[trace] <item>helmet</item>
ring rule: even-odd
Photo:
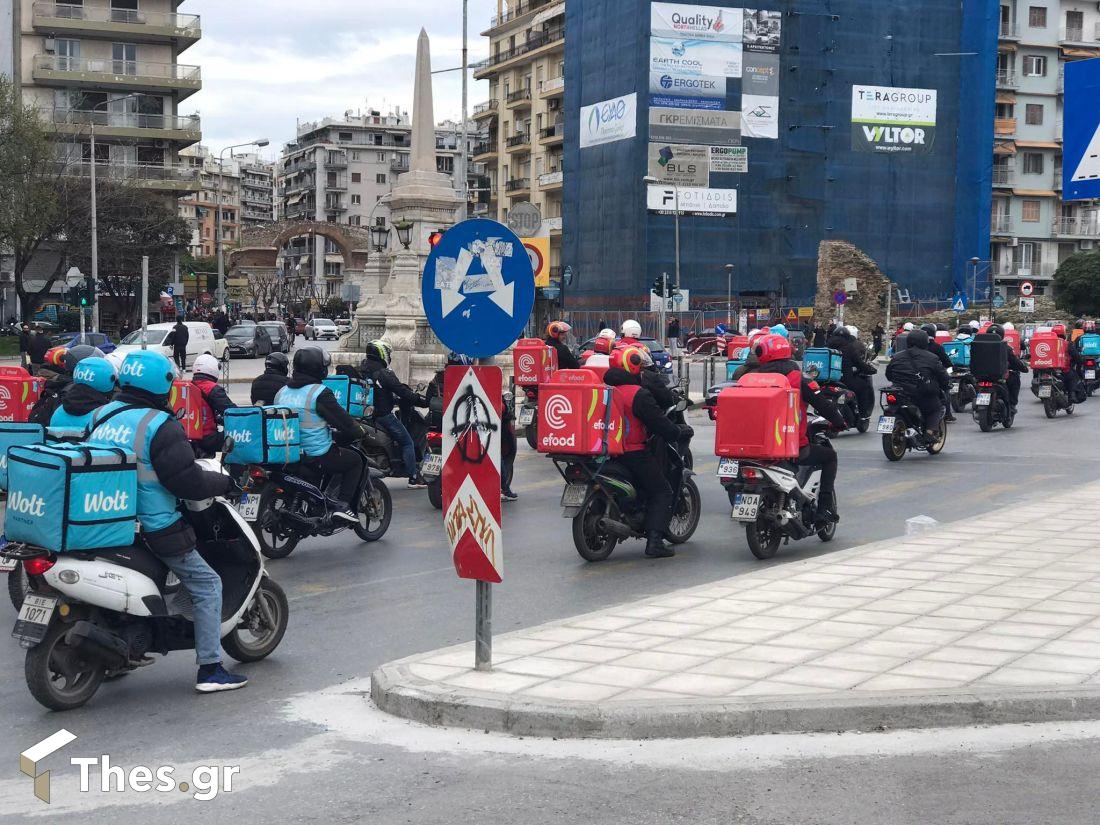
[[[650,354],[643,347],[629,346],[614,350],[610,358],[610,366],[620,368],[633,375],[639,375],[642,370],[653,363]]]
[[[786,326],[782,324],[774,325],[770,329],[771,334],[779,335],[785,338],[789,338],[789,332],[786,327]]]
[[[641,337],[642,331],[640,324],[635,320],[628,320],[623,322],[621,329],[621,333],[623,336],[637,339]]]
[[[594,353],[610,354],[614,348],[614,339],[603,337],[597,337],[593,342],[592,349]]]
[[[927,333],[922,329],[914,329],[907,334],[907,347],[912,348],[927,350],[929,345],[929,338]]]
[[[971,320],[969,323],[970,328],[975,331],[977,331],[980,329],[980,325],[979,321],[975,320]]]
[[[118,373],[118,382],[120,387],[129,387],[158,396],[167,395],[176,376],[175,368],[171,361],[161,353],[150,350],[136,350],[127,354],[122,363]]]
[[[915,325],[911,322],[906,322],[903,326],[903,331],[909,332],[915,329]]]
[[[852,338],[858,338],[859,334],[859,328],[853,325],[847,325],[847,331]]]
[[[71,348],[65,353],[63,361],[65,369],[70,372],[74,369],[79,362],[86,358],[93,357],[104,357],[104,353],[96,347],[86,344],[82,344]]]
[[[1005,322],[1003,326],[1004,331],[1008,331],[1015,330],[1015,325],[1011,322]]]
[[[68,349],[62,346],[58,346],[48,349],[44,356],[45,363],[50,365],[59,369],[65,369],[64,359]]]
[[[995,335],[1003,339],[1004,337],[1004,329],[1001,325],[997,324],[991,324],[986,331],[987,334]]]
[[[289,371],[289,358],[285,353],[279,352],[273,352],[265,358],[264,365],[266,369],[271,369],[277,371],[283,375],[287,375]]]
[[[1085,321],[1082,317],[1082,319],[1078,319],[1075,323],[1075,329],[1084,329],[1085,325]]]
[[[450,351],[447,356],[446,363],[447,366],[472,366],[474,363],[474,359],[469,356],[454,351]]]
[[[757,339],[753,349],[760,363],[768,363],[774,361],[792,358],[792,349],[788,339],[776,334],[768,334]]]
[[[605,338],[614,341],[616,337],[616,333],[612,329],[608,328],[604,328],[598,333],[597,338]]]
[[[927,333],[930,339],[934,339],[937,331],[936,325],[932,323],[926,323],[921,326],[920,329]]]
[[[761,330],[757,328],[753,328],[755,329],[750,330],[747,336],[750,342],[756,337],[762,334]]]
[[[559,340],[570,332],[572,328],[569,324],[563,321],[554,321],[547,325],[547,337]]]
[[[392,349],[389,344],[381,340],[374,340],[367,344],[365,350],[368,357],[373,356],[387,365],[390,363],[392,355]],[[295,369],[298,369],[298,360],[296,356],[294,362]]]
[[[1052,326],[1051,331],[1057,336],[1062,338],[1066,338],[1066,329],[1065,324],[1059,323]]]
[[[329,352],[316,346],[303,346],[294,354],[293,367],[295,373],[301,373],[318,381],[322,380],[328,375],[331,359]],[[368,343],[368,354],[373,345],[380,344],[388,350],[388,346],[379,341]]]
[[[210,353],[205,353],[197,357],[192,368],[193,375],[207,375],[213,377],[219,376],[221,371],[221,365],[218,359]]]
[[[74,383],[88,386],[102,393],[109,393],[114,389],[117,383],[117,373],[115,367],[102,356],[92,356],[82,360],[73,371],[73,379]]]

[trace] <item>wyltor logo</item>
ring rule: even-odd
[[[566,426],[566,422],[563,416],[570,415],[574,412],[572,404],[568,398],[560,394],[551,396],[545,403],[543,418],[553,429],[562,429]]]

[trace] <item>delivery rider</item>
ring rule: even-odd
[[[87,433],[94,411],[109,402],[117,384],[117,373],[113,365],[102,356],[93,356],[81,360],[72,371],[72,383],[62,396],[60,405],[54,411],[49,421],[48,432],[51,437],[67,440],[83,440]]]

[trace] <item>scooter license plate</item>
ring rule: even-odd
[[[895,428],[895,416],[881,416],[878,423],[877,432],[883,434],[892,434]]]
[[[758,494],[746,494],[742,493],[735,496],[731,516],[732,520],[745,521],[752,521],[756,519],[758,514],[761,496]]]
[[[588,487],[584,484],[573,483],[567,485],[563,493],[561,501],[561,506],[566,507],[578,507],[583,504],[587,495]]]
[[[953,394],[958,394],[960,390],[960,382],[951,382],[950,392]]]
[[[976,406],[989,406],[991,403],[991,393],[979,393],[976,398],[975,403]]]
[[[441,454],[432,453],[426,456],[423,461],[421,467],[421,474],[425,476],[439,477],[441,474],[443,462],[443,458]]]
[[[525,427],[531,424],[534,420],[535,410],[528,408],[520,409],[518,421],[520,426]]]
[[[23,604],[12,632],[14,638],[27,645],[35,645],[42,641],[45,636],[58,601],[56,597],[29,593],[24,598]]]
[[[0,572],[9,572],[9,573],[15,569],[17,563],[17,559],[12,559],[0,557]]]
[[[736,478],[739,473],[739,460],[731,458],[720,458],[719,461],[716,475],[719,477],[730,478]]]
[[[1052,387],[1048,385],[1043,385],[1038,388],[1038,398],[1050,398],[1052,394]]]
[[[255,521],[258,514],[260,499],[259,495],[244,493],[241,497],[236,506],[238,513],[247,521]]]
[[[1089,380],[1094,380],[1096,377],[1096,369],[1090,369],[1085,371],[1085,378]]]

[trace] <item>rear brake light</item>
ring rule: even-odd
[[[746,467],[741,469],[741,476],[748,480],[754,480],[762,477],[762,473],[757,469],[750,467]]]
[[[50,556],[39,557],[28,559],[23,561],[23,568],[26,574],[32,576],[40,576],[53,567],[56,562],[56,557]]]
[[[568,465],[565,474],[567,480],[573,482],[583,480],[585,477],[585,473],[580,465]]]
[[[983,381],[979,383],[979,385],[984,388],[988,388],[993,386],[993,383],[989,381]]]
[[[892,394],[886,394],[886,400],[888,404],[893,404],[897,403],[898,399],[896,395]]]
[[[427,442],[431,444],[441,444],[442,438],[442,432],[428,432],[426,436]]]
[[[266,478],[267,474],[263,469],[259,468],[255,468],[250,471],[250,477],[254,479],[262,479]]]

